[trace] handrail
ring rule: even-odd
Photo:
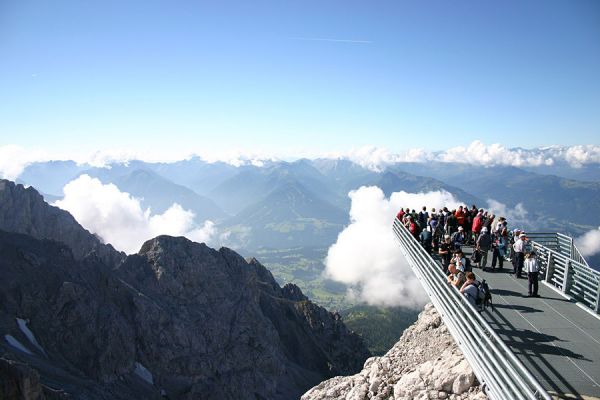
[[[573,238],[561,233],[551,232],[536,232],[528,234],[528,237],[539,244],[559,252],[564,255],[576,261],[589,267],[589,265],[575,244]]]
[[[581,303],[591,311],[600,314],[600,272],[592,269],[581,255],[570,237],[559,233],[533,233],[528,235],[532,240],[533,246],[536,251],[541,273],[546,284],[554,287]]]
[[[540,399],[549,400],[552,399],[535,378],[523,365],[478,312],[456,289],[448,284],[439,264],[423,248],[398,219],[394,219],[393,229],[402,251],[458,345],[469,362],[480,383],[485,387],[490,398],[501,400]]]

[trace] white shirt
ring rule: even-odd
[[[523,253],[524,249],[524,242],[522,239],[518,239],[513,245],[513,250],[518,253]]]
[[[524,268],[527,273],[539,272],[537,261],[535,257],[531,257],[524,260]]]

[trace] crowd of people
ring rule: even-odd
[[[538,297],[538,280],[539,270],[533,246],[526,233],[520,229],[509,230],[507,218],[498,217],[491,212],[473,205],[470,209],[463,205],[451,210],[446,207],[437,210],[433,208],[429,210],[424,206],[419,212],[406,208],[399,211],[396,217],[420,243],[428,253],[439,256],[443,270],[449,282],[474,303],[472,286],[479,287],[480,283],[476,279],[471,268],[476,267],[486,270],[490,251],[492,256],[490,272],[503,271],[505,260],[510,260],[513,267],[512,272],[516,278],[523,278],[523,272],[528,279],[528,297]],[[463,246],[473,246],[472,257],[466,257],[463,251]]]

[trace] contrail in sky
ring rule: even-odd
[[[312,41],[338,42],[343,43],[369,44],[373,43],[372,41],[364,40],[341,39],[325,38],[321,38],[301,37],[293,37],[289,39],[295,40]]]

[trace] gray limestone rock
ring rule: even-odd
[[[352,376],[336,377],[321,383],[303,395],[301,400],[331,400],[352,399],[356,400],[381,399],[407,400],[412,399],[486,399],[470,366],[449,334],[440,317],[432,305],[428,304],[415,324],[408,328],[393,348],[382,357],[368,358],[361,372]]]

